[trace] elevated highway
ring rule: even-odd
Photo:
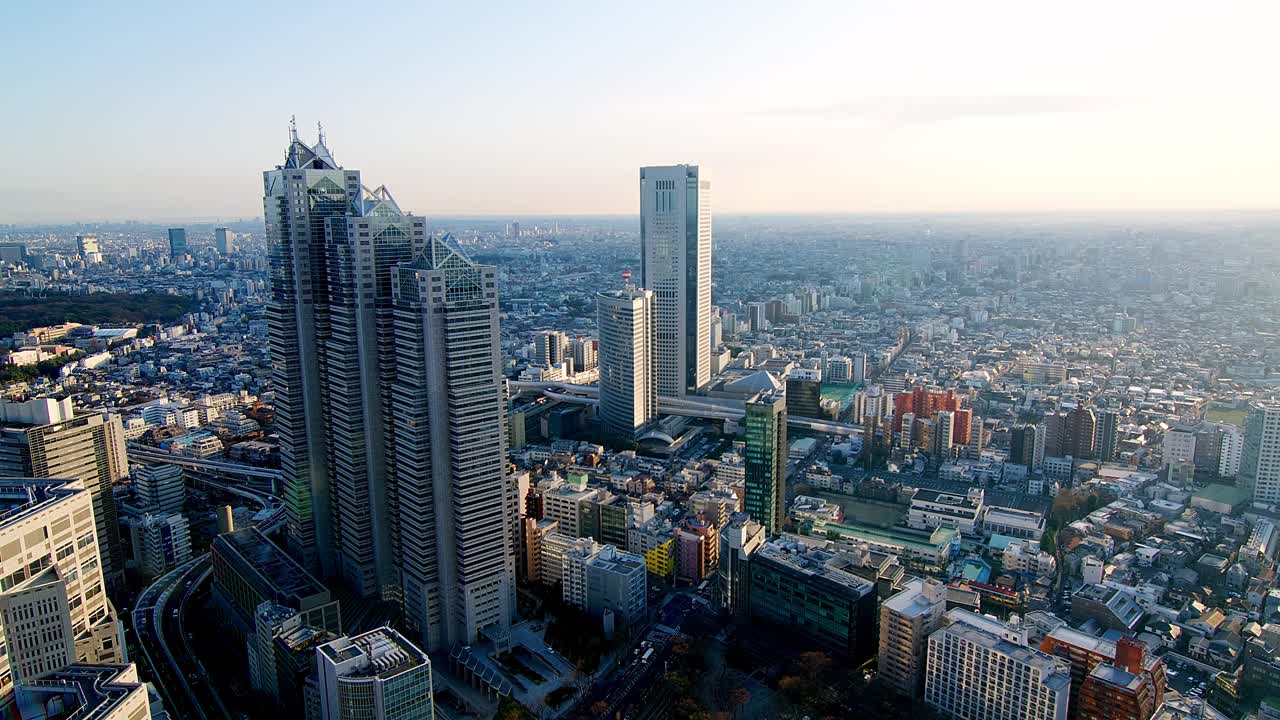
[[[657,410],[662,414],[702,418],[707,419],[740,421],[745,415],[744,401],[731,399],[703,397],[689,398],[677,398],[659,397]],[[563,402],[592,405],[599,404],[599,386],[573,384],[550,381],[509,381],[512,390],[536,390],[546,397]],[[862,430],[860,426],[806,417],[788,415],[788,425],[813,431],[847,435],[862,435]]]

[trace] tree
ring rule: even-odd
[[[1042,551],[1051,554],[1056,554],[1056,530],[1052,529],[1046,529],[1040,540],[1040,546]]]

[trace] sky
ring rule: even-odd
[[[261,172],[283,161],[289,118],[295,115],[304,140],[314,140],[318,120],[340,165],[360,170],[366,185],[387,184],[403,208],[424,215],[636,214],[639,166],[688,162],[710,169],[717,213],[1271,209],[1280,207],[1280,61],[1274,49],[1280,2],[1259,2],[954,2],[664,2],[426,3],[138,2],[12,2],[0,10],[0,224],[131,219],[158,220],[260,216]]]

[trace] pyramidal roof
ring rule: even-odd
[[[385,185],[381,185],[371,191],[367,186],[362,186],[362,191],[359,197],[354,203],[355,214],[359,216],[369,216],[379,209],[391,210],[395,215],[402,215],[401,211],[393,197]]]
[[[313,146],[308,146],[299,139],[295,122],[291,120],[289,133],[290,141],[283,167],[289,169],[313,169],[336,170],[341,169],[333,158],[325,143],[323,128],[318,126],[318,142]]]
[[[768,371],[762,370],[726,384],[725,388],[736,392],[747,391],[776,391],[783,388],[783,384]]]
[[[443,236],[433,236],[428,240],[424,249],[417,259],[410,263],[407,267],[420,270],[445,269],[463,266],[474,267],[475,263],[467,257],[458,245],[451,233]]]

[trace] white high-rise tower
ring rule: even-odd
[[[1251,404],[1245,423],[1242,454],[1237,479],[1240,486],[1249,491],[1255,502],[1266,503],[1280,502],[1280,402],[1258,401]]]
[[[431,238],[419,259],[394,269],[392,287],[395,297],[395,351],[397,375],[391,402],[395,421],[394,446],[395,486],[405,619],[427,650],[447,649],[455,643],[474,644],[484,628],[508,629],[515,611],[515,567],[516,491],[507,468],[506,412],[501,373],[499,318],[495,268],[471,262],[450,238]]]
[[[705,387],[711,380],[711,291],[712,287],[711,182],[696,164],[640,168],[642,287],[653,292],[655,303],[658,395],[666,397],[681,397]]]
[[[657,379],[655,371],[654,293],[631,285],[628,271],[624,289],[599,293],[597,297],[598,334],[600,339],[598,359],[600,396],[599,411],[600,419],[611,432],[630,436],[654,418],[657,405]]]

